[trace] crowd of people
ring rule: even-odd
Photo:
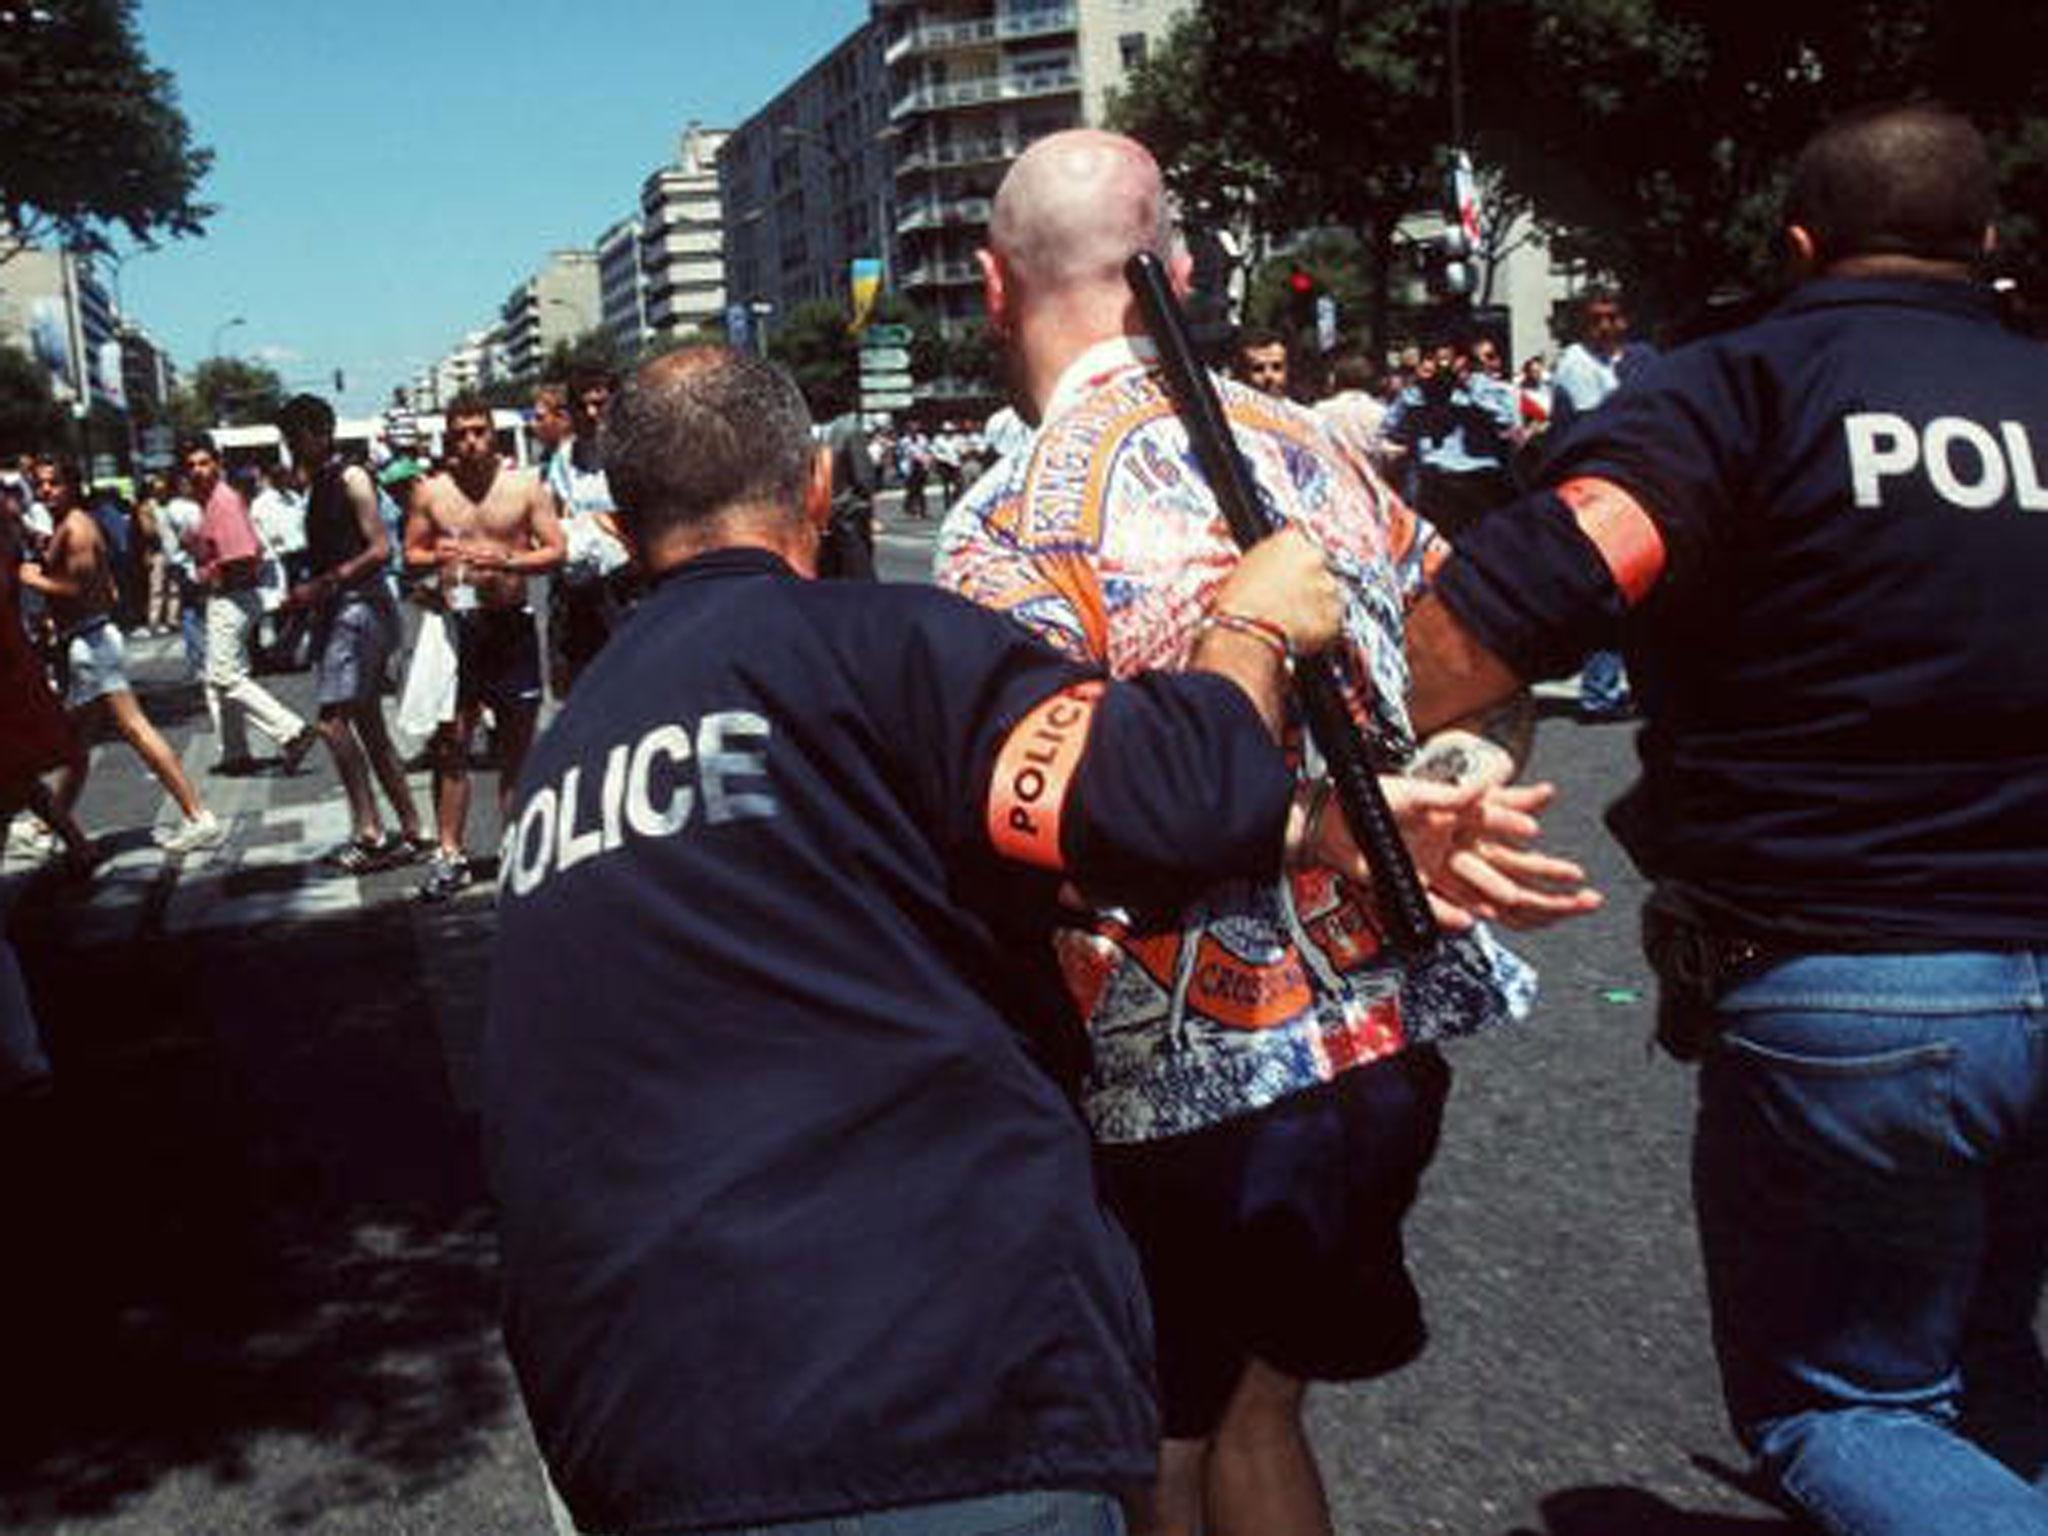
[[[448,406],[444,463],[409,480],[395,537],[373,474],[334,457],[332,411],[295,399],[283,424],[306,488],[302,544],[278,611],[306,615],[319,718],[304,723],[250,675],[264,539],[205,444],[184,455],[190,508],[157,513],[193,566],[209,701],[270,735],[287,770],[324,738],[354,819],[344,863],[427,856],[426,900],[465,887],[469,749],[486,710],[500,760],[499,926],[481,1074],[485,1153],[500,1216],[510,1347],[563,1530],[813,1531],[845,1516],[887,1536],[1013,1530],[1327,1536],[1332,1520],[1301,1412],[1309,1382],[1372,1379],[1412,1361],[1428,1332],[1402,1231],[1444,1127],[1450,1040],[1526,1016],[1535,977],[1494,931],[1567,921],[1600,906],[1581,869],[1540,845],[1549,786],[1521,783],[1529,683],[1623,652],[1641,685],[1643,779],[1610,820],[1653,888],[1643,919],[1665,1048],[1700,1065],[1694,1191],[1727,1412],[1772,1493],[1829,1536],[2048,1534],[2048,1367],[2033,1329],[2048,1263],[2048,655],[2011,628],[2048,577],[2048,353],[2005,329],[1974,273],[1992,238],[1991,162],[1974,127],[1935,105],[1854,113],[1818,134],[1793,169],[1782,224],[1794,285],[1766,318],[1659,357],[1632,345],[1615,295],[1589,293],[1552,378],[1476,332],[1437,337],[1391,372],[1339,358],[1326,399],[1298,404],[1284,340],[1247,333],[1220,404],[1278,534],[1240,554],[1124,280],[1136,252],[1189,279],[1158,164],[1130,138],[1078,129],[1037,140],[1002,181],[980,270],[1015,407],[988,426],[821,442],[788,375],[745,352],[695,346],[535,402],[550,456],[538,474],[505,465],[480,400]],[[179,804],[174,851],[222,834],[126,686],[106,539],[66,465],[34,465],[41,544],[13,506],[0,573],[0,784],[89,869],[76,819],[79,714],[109,719]],[[861,463],[901,477],[910,518],[944,497],[932,587],[821,579]],[[1356,837],[1288,685],[1306,655],[1332,666],[1406,853]],[[427,838],[381,714],[399,624],[394,559],[423,610],[400,717],[431,722],[436,837]],[[1373,898],[1374,861],[1411,862],[1440,933],[1403,944]],[[63,657],[66,722],[13,613],[32,594]],[[537,708],[552,678],[565,706],[536,740]]]

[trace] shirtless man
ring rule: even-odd
[[[443,901],[463,889],[473,878],[462,845],[470,798],[467,768],[470,745],[481,706],[490,706],[499,758],[499,801],[501,814],[518,779],[542,694],[539,649],[525,578],[557,569],[564,557],[564,538],[552,498],[537,476],[506,472],[495,449],[490,407],[476,395],[453,400],[444,411],[451,468],[420,485],[411,502],[405,529],[405,563],[413,571],[435,570],[442,603],[451,619],[458,660],[457,715],[438,729],[431,745],[438,844],[417,894],[422,901]]]
[[[143,713],[126,676],[124,639],[112,617],[116,596],[104,538],[84,504],[78,469],[70,461],[42,460],[35,465],[32,481],[37,499],[50,511],[55,525],[41,565],[23,563],[21,584],[43,595],[66,648],[67,674],[65,701],[82,740],[104,719],[109,720],[180,807],[182,825],[159,833],[156,841],[174,854],[216,846],[225,838],[225,830],[203,803],[175,753]],[[68,817],[83,791],[91,760],[81,751],[64,766],[55,792],[56,807]]]

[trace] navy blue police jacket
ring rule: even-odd
[[[935,589],[802,581],[772,554],[736,548],[702,556],[662,580],[586,674],[525,768],[501,857],[499,923],[484,1061],[486,1156],[501,1214],[509,1348],[552,1476],[585,1529],[638,1532],[788,1520],[1034,1487],[1119,1489],[1151,1476],[1156,1446],[1148,1319],[1134,1254],[1092,1192],[1089,1137],[1063,1084],[1081,1064],[1046,937],[1063,879],[1132,902],[1277,865],[1291,780],[1247,699],[1222,678],[1192,673],[1107,685],[1002,618]]]
[[[1789,947],[1911,949],[2048,944],[2048,350],[2001,327],[1988,291],[1964,282],[1829,278],[1803,284],[1759,323],[1690,346],[1653,364],[1567,437],[1545,475],[1551,488],[1476,527],[1439,577],[1441,599],[1483,643],[1527,678],[1559,674],[1619,632],[1647,712],[1640,783],[1609,813],[1613,828],[1646,874],[1677,889],[1725,926]]]

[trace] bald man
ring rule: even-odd
[[[1403,1261],[1401,1224],[1435,1144],[1449,1073],[1431,1039],[1500,1024],[1528,998],[1529,973],[1480,936],[1452,940],[1441,986],[1417,987],[1382,943],[1380,920],[1363,889],[1310,860],[1270,878],[1216,884],[1178,911],[1100,911],[1092,930],[1065,936],[1062,966],[1095,1047],[1084,1095],[1106,1194],[1139,1246],[1156,1319],[1165,1446],[1150,1522],[1157,1531],[1319,1536],[1331,1529],[1321,1483],[1299,1419],[1305,1380],[1369,1378],[1411,1360],[1424,1342],[1419,1302]],[[1109,133],[1077,130],[1042,139],[1017,161],[1000,189],[981,266],[991,324],[1004,341],[1022,413],[1041,424],[1030,446],[984,477],[945,522],[937,562],[941,582],[1016,617],[1064,652],[1122,675],[1183,664],[1199,635],[1238,622],[1215,604],[1218,585],[1239,559],[1142,338],[1121,268],[1135,250],[1158,253],[1184,289],[1191,262],[1174,239],[1159,170],[1140,144]],[[1400,585],[1386,552],[1405,513],[1378,482],[1350,468],[1313,414],[1235,383],[1218,382],[1241,448],[1274,508],[1328,549],[1350,590],[1344,664],[1365,725],[1403,757],[1414,747],[1404,710]],[[1590,907],[1578,870],[1520,847],[1473,847],[1458,895],[1536,921]],[[1308,820],[1328,813],[1328,787],[1297,754],[1297,793]],[[1504,875],[1562,885],[1495,900]],[[1489,790],[1522,811],[1544,799],[1542,788]],[[1470,753],[1505,778],[1505,755],[1473,740]]]

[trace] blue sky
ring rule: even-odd
[[[330,392],[333,369],[345,371],[344,413],[380,407],[390,390],[493,315],[506,294],[555,248],[584,245],[635,205],[642,176],[673,156],[679,131],[691,119],[733,127],[861,23],[867,0],[551,0],[357,0],[341,5],[298,0],[142,0],[137,16],[151,59],[174,73],[193,134],[217,156],[203,195],[219,209],[205,236],[132,256],[117,275],[124,306],[187,368],[211,353],[216,330],[236,315],[247,322],[222,333],[222,351],[268,361],[290,382]]]

